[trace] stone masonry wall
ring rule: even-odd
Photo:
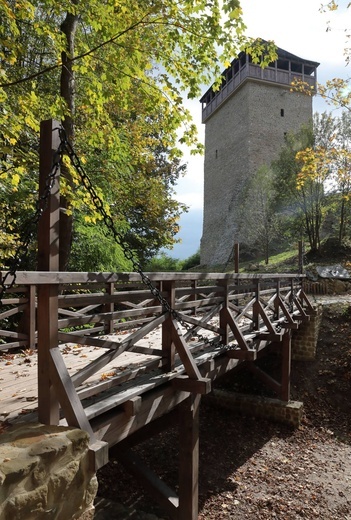
[[[292,340],[292,359],[297,360],[311,360],[315,358],[319,331],[322,319],[323,309],[322,305],[320,304],[315,307],[317,312],[316,316],[311,316],[309,321],[302,322],[297,330],[293,331]]]
[[[89,465],[88,436],[83,430],[53,426],[46,426],[34,423],[16,425],[1,435],[0,454],[0,520],[92,520],[94,516],[94,501],[98,485],[96,475]]]
[[[266,398],[257,396],[242,394],[216,389],[204,399],[216,405],[236,411],[243,414],[258,417],[263,417],[278,422],[288,424],[296,428],[300,425],[303,412],[303,403],[296,401],[284,402],[278,399]]]
[[[214,112],[206,122],[205,135],[204,192],[204,211],[203,232],[201,242],[201,264],[209,266],[226,264],[235,241],[245,243],[245,234],[240,237],[238,227],[238,212],[249,180],[262,165],[269,165],[273,159],[277,158],[287,133],[297,131],[312,118],[312,99],[308,96],[294,92],[290,92],[289,88],[273,83],[263,83],[259,81],[247,80],[218,110]]]

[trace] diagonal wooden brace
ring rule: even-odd
[[[312,305],[310,301],[302,288],[298,291],[297,297],[298,297],[300,301],[305,303],[307,307],[307,313],[311,316],[315,316],[317,315],[317,311],[316,310]]]
[[[188,376],[192,379],[201,379],[201,374],[188,347],[188,346],[178,327],[176,320],[172,317],[171,322],[172,331],[171,329],[172,339],[174,344]]]
[[[267,328],[267,329],[271,334],[275,334],[275,330],[260,301],[257,301],[253,306],[258,308],[258,312],[262,318],[264,323]]]
[[[59,347],[50,348],[50,371],[58,399],[63,410],[69,426],[74,426],[83,430],[89,434],[92,443],[96,440],[92,429],[72,381],[61,354]]]
[[[237,341],[240,348],[241,349],[245,351],[245,350],[249,350],[249,347],[244,336],[241,331],[239,327],[236,323],[232,315],[228,309],[224,307],[222,311],[223,315],[223,319],[224,318],[231,329],[233,333],[235,338]]]
[[[290,325],[295,325],[295,323],[288,310],[286,307],[285,303],[282,300],[280,296],[277,296],[278,302],[279,302],[279,306],[283,312],[284,316],[288,323],[288,327]],[[293,326],[292,328],[294,328]],[[284,325],[285,327],[285,324]]]
[[[294,296],[293,301],[300,312],[300,316],[298,318],[301,320],[307,320],[307,322],[310,318],[309,315],[305,312],[298,298]]]

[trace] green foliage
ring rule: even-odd
[[[288,216],[293,226],[301,229],[300,235],[306,234],[312,251],[319,251],[322,236],[338,236],[339,244],[347,237],[351,230],[350,212],[351,196],[351,147],[350,143],[351,131],[351,119],[350,112],[343,112],[340,117],[334,117],[326,113],[314,115],[313,127],[302,128],[300,132],[295,135],[289,135],[277,161],[272,164],[275,175],[275,188],[277,192],[277,204],[282,214]]]
[[[184,271],[194,268],[200,265],[200,251],[199,249],[196,253],[187,258],[188,259],[183,260],[181,270]]]
[[[303,231],[307,236],[312,251],[317,251],[320,246],[320,233],[325,213],[324,209],[325,201],[324,178],[309,176],[304,176],[305,182],[301,183],[301,177],[305,166],[304,157],[311,157],[311,154],[303,155],[309,150],[313,151],[317,145],[318,141],[314,134],[312,126],[304,126],[298,133],[287,136],[286,143],[281,152],[278,159],[272,163],[272,168],[275,175],[275,186],[277,195],[276,199],[277,205],[282,213],[291,214],[295,215],[303,224]],[[315,164],[313,159],[309,164],[311,165]]]
[[[179,259],[175,259],[167,255],[166,253],[162,252],[159,256],[155,256],[146,263],[144,267],[145,271],[152,272],[160,272],[167,271],[171,272],[180,271],[182,267],[182,263]]]
[[[93,271],[111,272],[131,271],[132,267],[131,262],[125,259],[123,252],[120,246],[114,242],[111,236],[106,235],[103,226],[100,224],[94,226],[85,224],[77,220],[73,236],[72,250],[69,267],[69,271],[81,271],[86,272]]]
[[[267,264],[268,262],[272,243],[278,241],[280,233],[280,219],[276,213],[275,202],[276,194],[273,184],[273,174],[272,170],[266,167],[261,167],[250,180],[246,187],[246,191],[242,199],[242,203],[239,211],[240,215],[239,222],[239,233],[247,249],[249,248],[257,254],[263,255]]]
[[[249,47],[256,60],[263,53],[263,61],[269,61],[272,45],[265,49],[261,42],[245,38],[240,5],[236,0],[189,1],[157,0],[101,2],[90,0],[83,2],[60,0],[23,1],[5,0],[0,5],[2,27],[0,35],[0,199],[3,204],[12,195],[20,209],[31,210],[37,189],[38,143],[39,121],[52,118],[62,121],[86,168],[119,229],[124,231],[142,260],[148,257],[161,247],[171,245],[177,230],[177,219],[184,207],[175,200],[173,191],[174,183],[184,170],[179,161],[181,155],[179,143],[186,143],[194,153],[202,150],[189,112],[183,107],[183,97],[195,98],[199,96],[201,85],[212,82],[239,51]],[[70,219],[81,213],[92,224],[100,218],[84,192],[73,170],[66,165],[63,170],[62,189],[62,202],[66,210],[60,226],[61,244],[71,243]],[[8,243],[14,242],[19,217],[11,205],[0,217],[0,228]]]

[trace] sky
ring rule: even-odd
[[[323,0],[241,0],[244,22],[247,27],[246,34],[251,37],[274,41],[277,46],[302,58],[321,63],[317,70],[317,81],[322,84],[326,81],[335,77],[346,78],[351,77],[351,65],[345,66],[344,49],[346,45],[346,36],[345,29],[351,29],[351,7],[347,10],[346,6],[349,0],[339,0],[340,7],[338,11],[322,13],[319,10]],[[187,174],[179,180],[177,184],[175,197],[189,207],[188,212],[182,215],[179,222],[180,228],[177,238],[181,238],[181,243],[175,245],[172,250],[165,250],[166,254],[174,258],[184,259],[196,253],[199,249],[202,232],[203,206],[203,169],[204,159],[200,156],[191,156],[187,149],[184,149],[184,160],[187,164]],[[198,129],[199,139],[204,142],[204,127],[201,123],[201,105],[199,101],[195,100],[190,101],[186,100],[184,104],[191,112]],[[317,95],[313,102],[313,112],[321,112],[332,109]],[[203,87],[203,93],[207,90],[210,84]],[[328,21],[332,30],[327,31]]]

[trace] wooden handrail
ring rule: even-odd
[[[73,272],[37,271],[33,272],[27,271],[18,271],[16,274],[16,284],[27,285],[31,284],[35,285],[50,284],[93,283],[126,282],[142,282],[140,274],[133,272],[108,273],[100,272]],[[168,281],[219,280],[265,280],[280,279],[301,280],[307,276],[302,274],[280,273],[274,273],[270,274],[264,273],[260,274],[242,273],[205,273],[173,272],[147,272],[146,274],[151,281]],[[8,273],[5,271],[0,271],[0,281]],[[12,281],[10,277],[9,283]]]

